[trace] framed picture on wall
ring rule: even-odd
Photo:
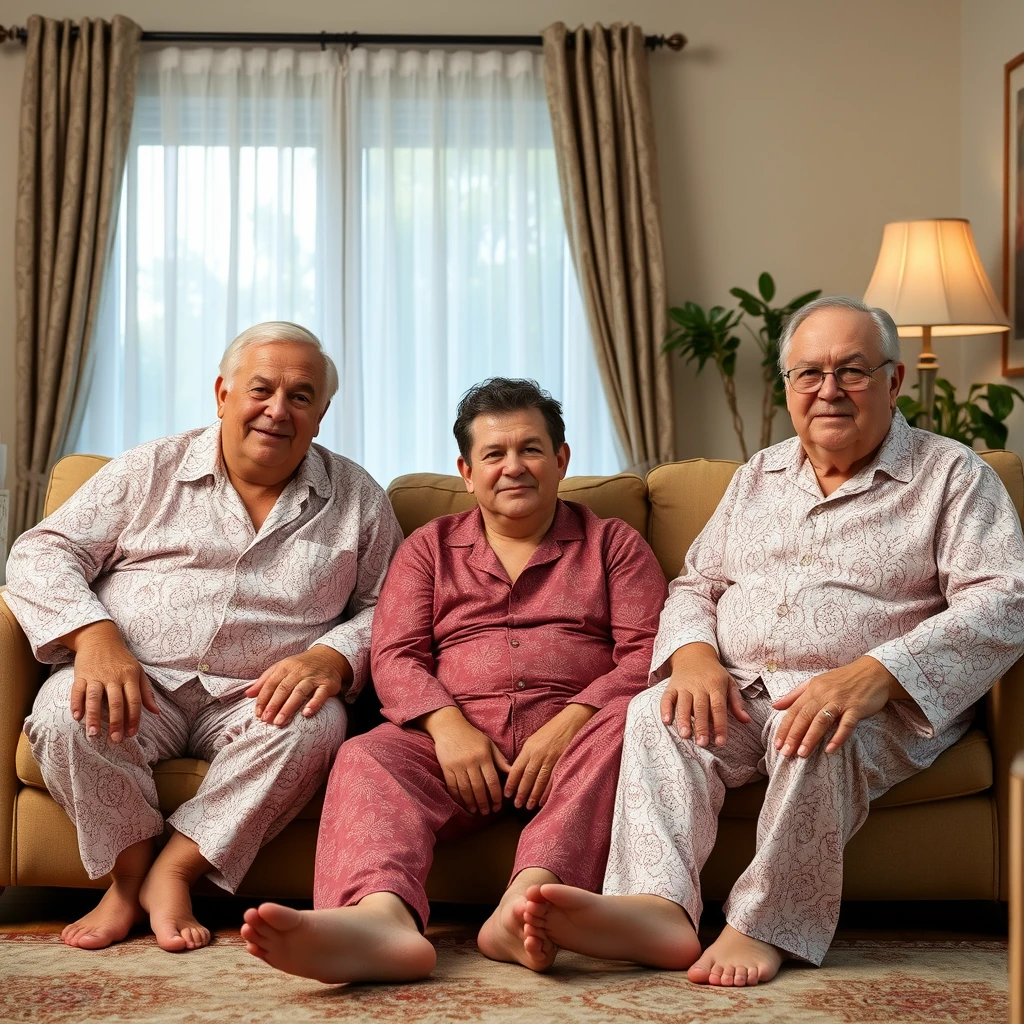
[[[1010,323],[1010,331],[1003,334],[1002,371],[1004,376],[1024,376],[1024,52],[1005,64],[1004,77],[1004,198],[1003,243],[1003,301]]]

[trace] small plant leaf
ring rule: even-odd
[[[772,276],[767,272],[763,272],[758,279],[758,290],[765,303],[769,303],[774,297],[776,289]]]

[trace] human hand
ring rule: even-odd
[[[788,709],[777,730],[774,746],[786,757],[794,753],[801,757],[808,756],[829,730],[835,727],[835,731],[825,747],[826,754],[839,748],[851,734],[858,721],[876,714],[892,699],[908,698],[908,694],[889,671],[874,658],[865,655],[850,664],[812,677],[775,701],[772,706],[778,710]]]
[[[703,747],[709,744],[709,725],[713,730],[714,745],[721,746],[726,742],[728,733],[727,719],[730,709],[739,722],[750,722],[738,685],[721,664],[713,647],[704,643],[691,643],[675,651],[671,659],[672,672],[661,702],[662,721],[667,725],[672,724],[674,714],[677,729],[681,737],[686,738],[693,734],[697,745]]]
[[[351,683],[353,676],[351,667],[345,657],[326,645],[318,644],[304,652],[281,660],[270,666],[245,691],[245,696],[256,697],[255,715],[267,724],[287,725],[301,705],[303,717],[312,717],[328,699],[341,693],[343,688]]]
[[[500,810],[502,793],[497,771],[509,772],[510,766],[498,747],[483,733],[467,721],[458,708],[448,706],[428,714],[419,719],[419,724],[434,740],[436,756],[443,773],[447,789],[452,798],[469,812],[485,815]]]
[[[514,800],[514,805],[518,808],[525,806],[529,810],[542,806],[546,801],[554,768],[562,754],[578,732],[597,711],[592,706],[572,703],[538,729],[527,739],[511,767],[504,790],[504,797]]]
[[[138,660],[129,652],[116,625],[111,620],[103,620],[81,628],[62,638],[62,643],[75,653],[73,683],[70,698],[70,707],[75,721],[81,721],[84,714],[87,736],[99,736],[102,728],[102,708],[105,700],[108,710],[108,727],[110,742],[119,743],[124,737],[133,737],[138,731],[143,706],[155,714],[159,713],[150,682]]]

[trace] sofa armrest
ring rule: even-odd
[[[992,748],[995,793],[997,805],[999,859],[999,899],[1008,900],[1009,890],[1010,779],[1012,763],[1017,754],[1024,749],[1024,659],[1020,659],[995,685],[986,698],[987,729]]]
[[[41,668],[34,658],[29,643],[20,626],[5,602],[0,598],[0,887],[11,883],[11,865],[15,798],[18,786],[15,764],[16,750],[20,737],[23,723],[38,689],[41,676]]]

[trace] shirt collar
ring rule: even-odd
[[[585,531],[579,517],[566,502],[558,498],[552,523],[539,546],[546,545],[548,541],[563,541],[584,540]],[[482,514],[478,506],[449,533],[445,541],[448,546],[457,547],[470,547],[481,541],[486,542],[486,537]]]
[[[218,478],[224,475],[220,443],[221,424],[219,420],[192,439],[174,476],[175,481],[192,482],[208,477]],[[307,493],[312,488],[320,498],[329,499],[333,489],[322,450],[316,445],[311,445],[299,466],[295,479],[296,489]]]

